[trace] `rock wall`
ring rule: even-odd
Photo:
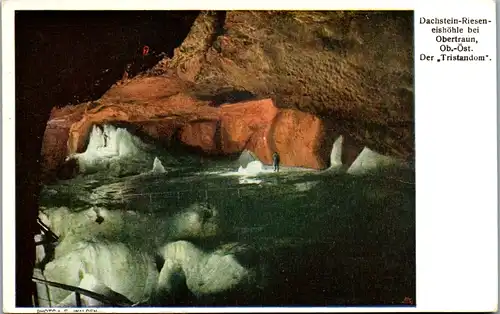
[[[93,125],[101,125],[107,123],[124,125],[167,146],[180,143],[208,155],[222,155],[239,153],[247,149],[253,152],[260,160],[271,164],[272,151],[280,152],[284,165],[322,169],[327,167],[329,163],[330,142],[321,119],[313,115],[292,109],[278,109],[271,99],[254,100],[214,107],[207,102],[192,97],[176,88],[166,88],[172,79],[163,77],[147,78],[140,77],[125,83],[116,85],[98,101],[83,104],[69,108],[55,109],[46,131],[42,151],[45,172],[60,171],[66,157],[85,150],[89,134]]]
[[[205,99],[210,98],[219,103],[227,102],[232,98],[245,97],[272,98],[278,108],[294,109],[313,114],[334,125],[335,132],[349,135],[361,147],[368,146],[381,153],[405,159],[414,154],[414,108],[413,11],[339,11],[325,12],[303,11],[230,11],[223,14],[204,12],[199,16],[187,38],[171,59],[166,60],[157,66],[167,73],[181,73],[179,77],[184,77],[189,73],[189,81],[194,83],[193,90],[196,95]]]
[[[319,169],[323,169],[329,166],[329,154],[331,150],[333,142],[327,133],[325,123],[319,118],[314,115],[291,109],[282,109],[277,116],[272,124],[267,137],[270,141],[270,148],[280,154],[280,160],[283,165],[291,165]]]
[[[348,166],[355,160],[365,146],[382,154],[405,160],[413,154],[413,14],[409,12],[312,12],[299,11],[274,12],[231,11],[227,12],[202,12],[195,21],[186,39],[174,52],[174,56],[165,58],[150,71],[131,79],[126,78],[107,91],[77,122],[73,122],[69,132],[67,149],[60,144],[47,144],[43,154],[54,154],[54,158],[47,157],[46,167],[54,167],[60,160],[64,150],[69,154],[83,151],[91,124],[124,123],[167,146],[179,142],[204,154],[224,155],[250,150],[263,162],[271,164],[272,151],[279,151],[283,165],[323,169],[329,167],[331,148],[339,135],[343,135],[342,163]],[[57,143],[64,143],[65,131],[48,129],[47,132],[58,138]]]

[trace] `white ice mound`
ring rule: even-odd
[[[257,286],[256,277],[256,272],[258,265],[252,265],[253,267],[246,268],[237,260],[235,255],[230,248],[220,248],[213,252],[207,252],[203,251],[191,243],[186,241],[177,241],[166,245],[159,253],[165,258],[165,263],[159,275],[158,288],[158,293],[164,296],[175,292],[177,283],[173,281],[178,278],[178,273],[183,273],[185,282],[189,290],[195,295],[199,297],[203,296],[228,292],[236,288],[251,288]]]
[[[273,172],[273,169],[269,167],[266,167],[262,162],[258,160],[254,160],[254,161],[249,162],[246,167],[244,167],[240,166],[238,170],[238,174],[246,176],[255,176],[262,173],[269,173]]]
[[[239,158],[238,159],[238,164],[243,167],[247,167],[248,164],[253,161],[259,160],[254,153],[250,151],[245,149],[241,154]]]
[[[47,264],[43,273],[46,280],[74,286],[80,286],[85,289],[98,293],[103,293],[111,298],[120,295],[134,303],[147,302],[156,289],[156,285],[158,281],[158,272],[153,255],[130,247],[122,243],[93,243],[85,241],[81,241],[65,247],[68,249],[67,253]],[[49,287],[49,291],[53,305],[66,306],[74,306],[75,298],[71,296],[69,291]]]
[[[261,180],[253,179],[252,178],[260,174],[265,173],[272,173],[273,169],[269,166],[265,166],[260,160],[253,160],[254,157],[251,152],[247,151],[243,151],[242,158],[238,161],[240,165],[237,171],[232,171],[226,172],[219,174],[222,176],[239,176],[240,184],[257,184],[261,182]]]
[[[155,258],[159,248],[174,240],[208,238],[219,235],[222,231],[218,211],[212,206],[206,203],[195,203],[183,209],[166,208],[164,214],[146,215],[138,212],[119,210],[111,210],[101,207],[92,207],[75,212],[65,207],[53,208],[44,208],[40,215],[41,220],[54,232],[60,236],[59,243],[55,249],[54,260],[47,264],[43,274],[47,280],[79,287],[111,297],[116,300],[128,300],[132,303],[147,303],[156,289],[159,274]],[[55,288],[47,288],[52,301],[52,306],[74,306],[75,298],[70,292]],[[83,299],[84,305],[103,305],[95,300]],[[38,252],[38,259],[42,258],[43,252]]]
[[[238,161],[240,165],[237,171],[232,171],[220,174],[223,176],[240,176],[240,184],[260,184],[263,180],[254,179],[251,177],[255,177],[261,174],[270,174],[275,173],[273,165],[266,165],[261,162],[252,152],[245,150],[241,155]],[[300,167],[289,167],[283,166],[279,168],[281,173],[286,173],[308,171],[316,171],[313,169],[306,168]]]
[[[124,296],[112,290],[107,286],[105,285],[92,275],[88,274],[84,274],[82,278],[78,287],[85,290],[93,292],[105,298],[108,302],[102,301],[99,299],[92,298],[92,296],[80,295],[82,305],[90,307],[102,307],[100,306],[108,307],[112,304],[107,303],[109,302],[113,302],[113,304],[129,305],[133,303],[130,300]],[[73,292],[57,305],[64,307],[76,307],[76,296],[74,292]]]
[[[91,132],[88,145],[85,154],[92,155],[98,157],[109,157],[120,156],[122,157],[139,154],[144,150],[148,148],[148,146],[142,142],[139,138],[131,134],[124,128],[117,128],[114,126],[105,124],[101,128],[94,125]]]
[[[168,225],[168,229],[169,239],[191,239],[195,238],[199,239],[215,237],[221,234],[227,226],[226,227],[220,218],[219,211],[214,206],[207,203],[203,203],[195,202],[185,209],[177,213],[172,216]]]
[[[333,145],[330,157],[330,160],[331,168],[338,168],[342,166],[342,155],[343,141],[343,137],[341,134],[335,141]]]
[[[238,173],[245,175],[256,175],[260,173],[264,170],[264,166],[263,163],[257,160],[256,160],[248,163],[246,167],[240,166],[238,170]]]
[[[368,172],[380,170],[385,168],[404,167],[405,163],[393,157],[383,155],[373,151],[366,147],[365,147],[352,164],[347,171],[347,173],[352,174],[360,174]]]
[[[130,133],[124,128],[118,128],[114,126],[105,124],[101,127],[94,125],[89,136],[89,141],[85,152],[72,156],[77,159],[80,172],[87,173],[106,170],[110,169],[116,172],[139,171],[137,168],[144,167],[144,164],[150,164],[146,161],[152,159],[147,152],[154,148],[142,142],[140,138]]]
[[[159,157],[155,157],[153,164],[152,173],[165,173],[166,171],[163,165],[159,159],[157,158]]]

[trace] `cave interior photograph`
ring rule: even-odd
[[[25,307],[133,306],[137,307],[236,306],[416,306],[415,234],[414,11],[92,11],[18,10],[14,12],[15,104],[15,271],[15,306]]]

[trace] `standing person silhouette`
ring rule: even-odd
[[[104,147],[107,147],[107,141],[109,137],[107,133],[104,131],[103,130],[104,143]]]
[[[102,125],[99,125],[98,127],[103,137],[103,146],[101,147],[107,147],[108,137],[109,139],[109,137],[104,128]]]
[[[279,154],[276,152],[274,152],[273,155],[273,160],[274,172],[279,172],[279,168],[280,158]]]
[[[107,142],[108,136],[105,131],[103,126],[101,125],[97,125],[98,130],[98,135],[99,135],[103,137],[103,142],[96,148],[103,148],[107,146]]]

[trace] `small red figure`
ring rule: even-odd
[[[405,297],[402,303],[403,304],[412,305],[414,304],[412,298],[408,297]]]
[[[149,54],[149,46],[145,45],[143,48],[142,53],[143,56],[145,56]]]

